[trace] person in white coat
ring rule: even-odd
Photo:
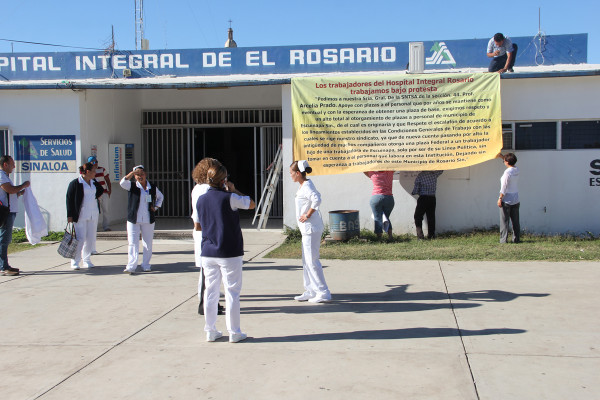
[[[227,169],[222,165],[208,169],[207,176],[210,188],[205,194],[199,197],[196,207],[202,230],[202,267],[206,284],[206,290],[204,294],[205,328],[207,341],[213,342],[223,336],[222,332],[216,329],[217,309],[221,283],[223,281],[227,308],[226,317],[227,330],[229,331],[229,342],[236,343],[246,339],[247,335],[241,331],[240,320],[240,294],[242,286],[243,238],[239,220],[239,209],[255,209],[255,204],[253,200],[237,191],[233,183],[227,181]]]
[[[290,164],[290,176],[293,181],[299,183],[300,187],[296,194],[295,201],[296,216],[302,237],[302,252],[303,270],[304,292],[294,299],[298,301],[308,301],[312,303],[322,303],[331,301],[331,295],[324,276],[319,254],[322,234],[324,229],[323,222],[319,210],[321,199],[320,193],[316,189],[312,181],[306,178],[307,174],[313,171],[306,160],[301,160]]]
[[[78,241],[78,247],[74,259],[71,260],[71,268],[75,270],[80,270],[80,262],[83,258],[83,267],[87,269],[94,267],[90,259],[92,251],[95,247],[96,234],[96,230],[99,214],[99,207],[98,198],[102,195],[104,191],[100,184],[94,180],[95,172],[95,166],[91,163],[87,163],[79,167],[80,177],[71,181],[68,187],[66,196],[67,214],[68,222],[74,223],[75,231]]]
[[[198,315],[204,315],[204,299],[205,281],[203,277],[201,250],[202,238],[202,230],[196,206],[198,202],[199,197],[206,193],[210,187],[207,182],[207,172],[212,167],[222,166],[220,162],[213,158],[206,157],[198,163],[192,172],[192,177],[196,184],[191,193],[191,200],[192,212],[191,217],[194,224],[193,236],[194,246],[195,266],[200,269],[198,284],[198,296],[199,300]],[[225,315],[225,308],[218,303],[218,315]]]
[[[128,263],[124,270],[125,273],[134,274],[138,266],[139,248],[139,237],[141,231],[143,250],[142,269],[146,272],[151,271],[152,246],[155,223],[155,212],[161,207],[164,197],[158,188],[146,180],[146,172],[143,165],[138,165],[120,181],[120,186],[129,192],[128,197],[127,227],[128,239]],[[132,184],[131,178],[135,178],[135,185]]]

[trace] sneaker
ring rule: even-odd
[[[295,296],[294,299],[298,301],[306,301],[311,299],[315,297],[315,294],[307,292],[304,292],[304,293],[298,296]]]
[[[88,269],[94,268],[96,266],[90,262],[84,262],[83,264],[83,268]]]
[[[94,249],[91,253],[91,255],[98,255],[99,253],[95,250]]]
[[[79,270],[80,268],[81,267],[77,264],[73,265],[71,265],[71,269],[75,270]]]
[[[135,272],[136,271],[125,268],[123,272],[128,274],[130,275],[134,275]]]
[[[143,271],[145,272],[149,272],[151,271],[151,267],[149,266],[147,267],[143,267]]]
[[[16,268],[9,267],[3,270],[2,271],[2,275],[7,276],[15,276],[19,275],[20,271]]]
[[[220,331],[210,331],[208,332],[207,333],[206,340],[209,342],[213,342],[222,337],[223,335],[224,334]]]
[[[316,296],[308,300],[311,303],[324,303],[332,301],[330,297]]]
[[[229,335],[229,342],[232,343],[236,343],[244,340],[247,339],[247,334],[243,333],[234,333]]]

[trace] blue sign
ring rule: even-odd
[[[44,53],[0,53],[0,80],[10,81],[23,80],[122,78],[127,75],[129,79],[146,77],[167,76],[177,77],[196,76],[315,73],[379,71],[399,71],[408,68],[409,42],[388,43],[285,46],[273,47],[193,49],[178,50]],[[516,66],[525,66],[587,63],[587,34],[545,36],[542,41],[532,37],[512,37],[511,41],[519,45]],[[486,54],[488,39],[425,41],[426,69],[479,68],[490,64]]]
[[[17,172],[23,172],[27,173],[36,172],[48,173],[57,172],[77,172],[76,159],[76,140],[75,135],[45,135],[26,136],[14,136],[14,158]]]

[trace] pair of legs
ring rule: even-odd
[[[420,239],[424,239],[424,236],[422,228],[423,217],[426,216],[427,220],[428,229],[428,233],[427,237],[431,239],[435,237],[435,220],[436,198],[435,196],[425,195],[420,195],[417,200],[417,204],[414,215],[415,225],[416,225],[417,237]]]
[[[204,293],[204,298],[205,330],[209,335],[217,333],[216,324],[218,309],[218,303],[220,295],[220,287],[222,281],[225,290],[226,308],[227,308],[226,319],[226,325],[231,339],[232,335],[241,334],[240,319],[240,294],[242,286],[242,256],[229,258],[202,257],[202,267],[206,289]]]
[[[492,59],[488,68],[488,72],[496,72],[504,68],[508,56],[505,53],[505,55],[498,57]],[[515,63],[517,55],[518,45],[513,43],[513,49],[514,47],[513,56],[511,62],[508,67],[508,71],[512,69]]]
[[[74,257],[71,261],[71,269],[80,269],[80,262],[83,258],[83,268],[92,268],[93,266],[90,259],[92,251],[95,249],[96,233],[98,217],[84,220],[80,219],[74,225],[76,236],[78,240],[78,247]]]
[[[390,216],[395,204],[394,197],[391,195],[373,195],[370,200],[370,204],[372,211],[374,219],[374,231],[377,236],[380,237],[382,236],[383,228],[383,218],[384,214],[388,220]],[[392,226],[390,221],[389,223],[389,227],[387,231],[389,238],[392,238]]]
[[[204,294],[206,286],[205,281],[203,275],[202,262],[201,251],[202,235],[202,231],[194,230],[193,229],[194,248],[194,252],[195,266],[200,269],[199,273],[198,288],[198,297],[199,299],[198,314],[204,315]],[[218,315],[225,315],[225,309],[218,303]]]
[[[8,247],[12,240],[12,235],[15,217],[16,217],[16,213],[9,212],[4,226],[0,227],[0,270],[4,271],[10,268],[7,255]]]
[[[520,227],[519,214],[520,202],[514,205],[510,205],[502,202],[502,207],[500,207],[500,243],[507,243],[508,239],[509,226],[509,222],[512,223],[513,234],[512,238],[514,243],[520,243]]]
[[[151,266],[150,262],[152,255],[152,250],[153,236],[155,224],[153,223],[138,223],[134,224],[128,221],[127,223],[128,243],[128,262],[125,270],[128,272],[135,272],[138,264],[139,252],[139,239],[141,231],[143,250],[142,267],[144,271],[151,271]]]
[[[322,232],[319,231],[308,234],[302,234],[302,254],[303,270],[304,294],[307,299],[311,298],[322,299],[327,301],[331,299],[331,295],[324,277],[322,266],[320,262],[320,248]]]

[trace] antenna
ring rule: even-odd
[[[134,0],[135,12],[135,47],[137,51],[143,49],[144,37],[144,23],[143,0]]]

